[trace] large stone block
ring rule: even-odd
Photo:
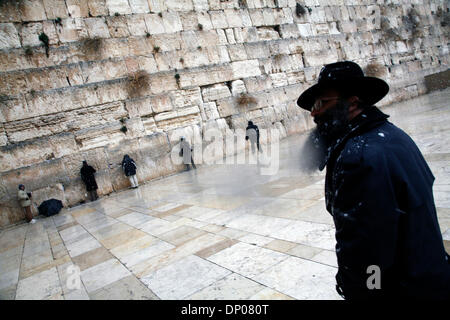
[[[82,18],[89,17],[89,13],[88,0],[66,0],[66,2],[67,8],[69,13],[72,18]]]
[[[128,112],[129,116],[133,118],[136,117],[140,117],[149,115],[153,114],[152,103],[152,97],[146,97],[144,98],[140,98],[126,101],[125,106]]]
[[[211,11],[209,12],[210,14],[211,22],[214,29],[223,29],[228,28],[228,23],[226,17],[222,11]]]
[[[213,29],[213,27],[210,16],[208,12],[197,12],[197,19],[198,23],[202,25],[203,30],[208,30]]]
[[[179,16],[177,12],[165,12],[162,14],[162,18],[165,32],[168,33],[173,33],[178,32],[183,30],[182,24]]]
[[[109,38],[110,36],[109,30],[105,20],[102,16],[101,18],[89,18],[85,19],[86,26],[90,37],[93,38]]]
[[[23,46],[39,46],[43,43],[39,40],[39,36],[43,31],[42,27],[42,23],[31,23],[27,24],[22,27],[20,32]]]
[[[0,49],[18,48],[22,46],[21,45],[18,33],[13,23],[1,23],[0,26]]]
[[[241,11],[232,9],[225,9],[224,12],[227,22],[229,28],[242,27],[244,27]]]
[[[51,199],[56,199],[62,201],[64,207],[67,205],[64,192],[64,186],[60,183],[56,183],[58,184],[54,184],[35,190],[33,190],[32,197],[32,201],[38,206],[45,201]]]
[[[111,15],[122,14],[124,15],[132,13],[128,0],[106,0],[106,5],[109,11],[110,16]]]
[[[108,27],[111,37],[122,38],[122,37],[126,37],[130,35],[128,28],[127,19],[125,16],[109,16],[111,17],[106,17],[106,23]]]
[[[232,62],[231,65],[232,70],[234,79],[244,78],[249,77],[261,75],[261,71],[259,67],[259,63],[258,60],[254,59],[255,60],[251,60]]]
[[[150,12],[154,12],[158,13],[163,11],[166,10],[165,1],[166,0],[148,0],[148,1]]]
[[[186,88],[198,86],[202,86],[221,82],[233,80],[234,78],[232,69],[230,65],[215,65],[204,68],[197,68],[186,71],[180,72],[180,85],[182,89]]]
[[[165,5],[168,10],[177,11],[190,11],[194,10],[194,8],[192,0],[165,0]]]
[[[149,14],[145,16],[145,21],[147,28],[148,31],[151,35],[156,34],[161,34],[165,33],[165,30],[162,18],[157,14]]]
[[[104,16],[108,15],[108,9],[106,5],[106,0],[90,0],[88,1],[89,11],[92,16]]]
[[[145,16],[140,14],[137,14],[129,16],[127,21],[129,30],[131,35],[134,36],[143,36],[147,34],[147,27],[145,21]]]
[[[206,102],[212,101],[228,97],[232,96],[231,95],[230,90],[226,85],[222,84],[216,84],[209,87],[202,88],[202,92],[203,100]]]
[[[151,10],[149,8],[148,1],[146,0],[129,0],[129,2],[131,9],[132,13],[137,14],[143,13],[147,13]]]
[[[0,21],[1,23],[10,22],[20,22],[21,20],[20,12],[19,7],[19,2],[15,1],[1,1],[0,4]]]
[[[39,21],[46,20],[47,18],[45,11],[44,5],[42,0],[21,0],[21,2],[19,6],[20,11],[22,20],[25,21]]]

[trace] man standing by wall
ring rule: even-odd
[[[33,215],[31,209],[31,199],[32,195],[31,192],[27,192],[24,185],[20,184],[19,186],[18,197],[19,200],[21,205],[24,210],[25,215],[26,219],[27,222],[33,224],[36,222],[34,218],[33,220]]]
[[[378,299],[419,298],[450,299],[450,260],[445,251],[436,213],[432,189],[434,177],[417,146],[409,136],[387,120],[388,116],[373,105],[379,101],[387,94],[389,87],[383,80],[366,76],[356,63],[345,61],[326,65],[320,72],[318,83],[301,94],[297,102],[300,107],[310,112],[317,126],[312,132],[303,150],[307,168],[323,170],[326,166],[325,196],[327,210],[333,217],[336,229],[336,252],[338,261],[337,290],[346,299]],[[379,270],[381,283],[376,289],[368,285],[368,270]]]

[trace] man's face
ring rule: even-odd
[[[324,91],[318,96],[314,105],[311,110],[311,114],[317,126],[310,133],[303,147],[302,155],[302,167],[307,171],[315,171],[323,164],[327,155],[328,149],[332,144],[348,130],[349,121],[349,111],[350,103],[345,99],[341,98],[338,91],[333,89],[329,89]]]

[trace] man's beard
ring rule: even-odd
[[[321,117],[314,120],[317,125],[309,134],[302,148],[301,155],[301,166],[302,170],[308,173],[312,173],[318,170],[323,170],[328,153],[330,148],[335,144],[337,139],[343,136],[349,129],[348,111],[349,105],[346,101],[339,100],[336,105],[336,106],[324,112]]]

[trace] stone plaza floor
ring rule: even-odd
[[[301,172],[298,165],[302,143],[306,134],[288,137],[280,142],[280,167],[275,175],[260,175],[257,165],[222,165],[202,166],[194,171],[184,172],[144,184],[138,188],[111,194],[94,202],[63,210],[54,217],[38,217],[36,224],[21,224],[0,230],[0,299],[201,299],[342,299],[335,291],[336,258],[334,250],[335,243],[332,217],[326,212],[324,201],[324,172],[310,175]],[[434,192],[439,221],[447,252],[450,251],[450,110],[450,88],[383,108],[384,112],[391,115],[390,120],[411,135],[425,156],[435,176]]]

